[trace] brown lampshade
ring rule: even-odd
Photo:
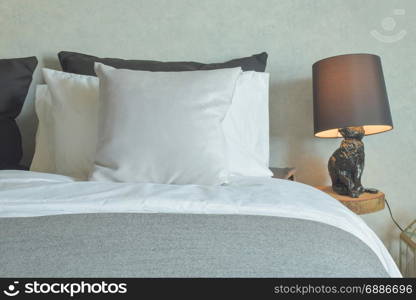
[[[380,57],[376,55],[368,54],[350,54],[332,57],[321,60],[317,62],[313,65],[313,91],[314,113],[314,130],[315,136],[323,138],[330,138],[341,137],[338,131],[339,128],[354,126],[363,126],[366,135],[369,135],[391,130],[393,126],[384,79]]]

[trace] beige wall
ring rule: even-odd
[[[193,60],[211,62],[221,61],[266,50],[270,54],[268,70],[271,74],[270,118],[271,122],[271,164],[275,166],[296,166],[298,170],[298,180],[310,184],[326,184],[329,180],[326,170],[327,159],[339,144],[340,140],[320,140],[312,137],[312,107],[311,66],[315,61],[325,57],[346,53],[365,52],[379,54],[382,58],[395,127],[394,131],[366,138],[367,164],[363,181],[367,186],[380,188],[385,192],[400,223],[405,224],[416,217],[416,197],[412,191],[415,187],[416,171],[415,159],[416,145],[415,133],[416,127],[416,56],[416,1],[412,0],[207,0],[120,0],[0,0],[0,58],[38,55],[41,66],[58,67],[56,53],[60,50],[72,50],[104,56],[130,58],[168,60]],[[397,249],[398,232],[390,220],[387,210],[363,217],[379,235],[390,249]],[[24,135],[25,161],[30,161],[32,155],[36,122],[33,112],[33,85],[29,97],[19,121]],[[405,29],[407,36],[393,43],[385,43],[373,37],[369,32],[375,28],[381,33],[390,35]],[[398,26],[390,32],[383,29],[381,23],[383,19],[393,15]],[[394,15],[394,9],[404,9],[405,15]],[[35,82],[41,82],[38,69]]]

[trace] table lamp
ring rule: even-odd
[[[377,190],[364,188],[361,183],[361,178],[364,166],[364,145],[361,139],[366,135],[372,135],[393,129],[392,121],[382,68],[380,57],[372,54],[348,54],[327,58],[316,62],[313,66],[313,93],[314,115],[314,133],[317,138],[334,138],[343,137],[340,148],[336,150],[329,160],[328,168],[332,183],[332,190],[341,195],[347,195],[356,199],[364,192],[376,193]]]

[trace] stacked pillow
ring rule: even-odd
[[[93,163],[96,145],[97,129],[98,101],[99,83],[98,78],[94,77],[67,73],[44,68],[42,72],[47,85],[37,87],[35,106],[39,121],[34,158],[31,167],[32,171],[55,173],[69,176],[83,180],[87,179]]]
[[[123,69],[150,71],[176,72],[181,71],[209,70],[241,67],[243,71],[250,71],[265,72],[268,55],[264,52],[247,57],[234,59],[223,63],[217,63],[207,64],[196,62],[166,62],[146,60],[128,60],[116,58],[101,58],[94,56],[74,52],[62,51],[57,54],[63,71],[83,75],[88,75],[95,76],[94,65],[97,62],[116,68]]]
[[[187,72],[160,71],[156,72],[130,70],[142,68],[145,61],[133,61],[136,65],[127,69],[117,69],[101,64],[95,65],[99,80],[94,76],[72,74],[46,69],[42,70],[48,86],[38,86],[36,108],[39,118],[36,152],[31,168],[35,171],[52,171],[84,180],[88,179],[101,180],[188,184],[221,184],[227,182],[229,175],[260,176],[271,176],[268,166],[268,74],[253,71],[243,72],[238,68],[222,65],[223,70],[197,63],[181,63],[206,70]],[[236,60],[249,69],[257,60],[257,69],[265,68],[255,56]],[[80,72],[92,73],[86,68],[70,66],[73,61],[63,64],[64,68],[76,69]],[[172,67],[171,63],[162,63],[158,68]],[[175,67],[184,66],[179,63],[173,63]],[[152,67],[156,66],[158,62],[151,62]],[[88,66],[84,61],[80,66]]]
[[[127,181],[185,184],[221,184],[228,181],[228,169],[224,136],[221,123],[230,106],[236,83],[242,68],[221,69],[205,71],[171,72],[154,72],[117,69],[97,63],[95,70],[100,80],[100,111],[98,127],[98,142],[94,168],[92,174],[92,180]]]
[[[18,127],[15,121],[16,117],[19,115],[26,97],[32,78],[33,73],[37,65],[37,61],[36,57],[29,57],[25,58],[5,59],[0,59],[0,169],[13,169],[20,168],[19,163],[22,157],[22,148],[21,135]]]

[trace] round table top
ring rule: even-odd
[[[385,203],[385,194],[380,191],[374,194],[370,193],[365,193],[361,194],[359,198],[354,198],[344,195],[340,195],[333,191],[331,186],[318,186],[317,188],[321,190],[339,201],[356,213],[359,214],[364,214],[378,211],[384,209]]]

